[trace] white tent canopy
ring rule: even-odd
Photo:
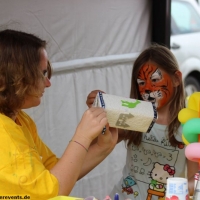
[[[151,1],[147,0],[77,0],[20,0],[16,1],[10,0],[0,0],[0,29],[10,28],[33,33],[42,38],[48,41],[48,55],[52,63],[54,72],[51,80],[52,86],[46,90],[41,105],[35,108],[29,110],[25,110],[35,121],[37,125],[39,134],[45,143],[59,156],[61,156],[69,142],[83,113],[87,108],[85,103],[87,95],[91,90],[100,89],[107,93],[127,97],[129,97],[131,76],[133,61],[137,57],[138,53],[149,45],[151,37],[150,15],[151,13]],[[126,155],[125,143],[118,144],[111,154],[98,166],[92,171],[78,182],[70,195],[79,197],[94,196],[101,200],[110,192],[114,183],[120,178]]]

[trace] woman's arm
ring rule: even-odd
[[[63,155],[58,162],[50,171],[58,180],[59,184],[59,195],[69,195],[76,182],[78,178],[83,176],[96,166],[99,163],[109,154],[114,147],[117,141],[117,131],[113,129],[111,133],[108,129],[105,135],[101,135],[102,129],[106,126],[107,122],[106,111],[102,108],[96,108],[92,107],[85,112],[76,130],[76,132],[68,146],[65,151]],[[94,146],[90,148],[90,143],[99,135],[98,143]]]
[[[111,150],[112,151],[116,144],[117,143],[121,142],[124,138],[124,133],[125,133],[123,129],[109,128],[109,131],[105,131],[107,132],[103,135],[101,133],[98,137],[93,140],[90,147],[89,146],[89,151],[84,162],[84,164],[80,174],[79,179],[80,179],[84,176],[89,172],[102,161],[106,158],[106,156],[110,154]],[[106,130],[108,130],[108,126],[107,125]],[[107,147],[107,148],[104,147],[108,146]]]
[[[109,128],[108,124],[106,127],[106,131],[104,134],[100,134],[96,140],[96,142],[92,142],[94,143],[89,147],[89,150],[84,161],[84,163],[80,174],[79,179],[86,175],[89,172],[96,166],[106,158],[111,152],[115,146],[117,142],[118,138],[118,130],[115,128]]]

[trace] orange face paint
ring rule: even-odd
[[[139,91],[141,96],[144,101],[147,101],[154,102],[157,108],[158,109],[162,107],[168,103],[170,99],[173,94],[174,89],[173,85],[172,80],[168,74],[160,68],[155,65],[157,64],[152,64],[148,62],[143,66],[141,68],[138,75],[137,80]]]

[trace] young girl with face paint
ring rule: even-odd
[[[133,131],[119,130],[119,137],[118,142],[123,140],[126,141],[127,147],[126,165],[124,167],[122,177],[118,183],[114,187],[110,195],[110,196],[114,196],[115,193],[119,193],[120,199],[149,200],[164,199],[166,188],[166,182],[169,177],[187,177],[189,184],[189,192],[192,196],[194,189],[194,175],[198,170],[198,164],[187,160],[185,156],[185,146],[182,140],[182,130],[180,122],[178,120],[178,113],[185,105],[184,89],[181,74],[176,59],[169,49],[163,46],[154,44],[141,53],[134,63],[132,74],[130,98],[143,100],[145,101],[154,102],[157,108],[158,115],[158,119],[149,133],[144,133]],[[89,94],[86,102],[89,107],[91,106],[98,91],[97,89]]]

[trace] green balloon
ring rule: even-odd
[[[193,143],[198,142],[198,136],[200,133],[200,118],[193,118],[189,120],[184,124],[183,129],[183,134],[185,138],[189,143]]]

